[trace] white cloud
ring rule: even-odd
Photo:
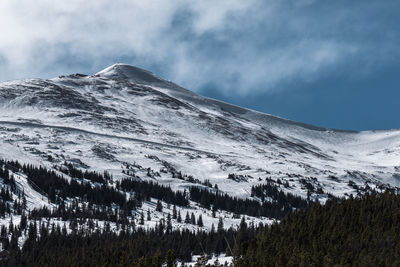
[[[88,69],[97,71],[112,59],[130,56],[143,65],[155,65],[162,66],[163,72],[167,77],[192,89],[197,90],[207,83],[215,82],[224,93],[234,92],[244,94],[257,90],[271,90],[280,82],[292,79],[314,79],[320,71],[345,62],[349,56],[360,53],[362,45],[349,38],[336,38],[352,12],[341,13],[337,10],[317,21],[310,17],[310,8],[318,1],[310,0],[295,1],[257,0],[204,1],[188,0],[113,0],[74,0],[64,1],[42,0],[1,0],[0,5],[0,23],[1,27],[0,48],[0,80],[37,76],[47,76],[76,72],[80,63]],[[183,12],[186,16],[183,21],[176,21]]]
[[[201,34],[207,31],[211,31],[220,30],[226,26],[229,22],[226,21],[230,15],[234,14],[234,15],[246,13],[246,11],[258,1],[254,0],[249,0],[245,1],[241,0],[232,0],[228,1],[224,0],[204,1],[200,1],[192,0],[188,7],[194,14],[194,22],[193,26],[195,31],[199,34]]]
[[[298,43],[291,44],[260,53],[254,50],[243,51],[241,47],[236,48],[241,51],[230,57],[211,61],[207,59],[186,60],[190,57],[190,51],[183,51],[183,55],[180,55],[179,65],[177,66],[175,75],[177,79],[192,87],[197,88],[210,82],[215,82],[226,93],[237,93],[243,95],[260,90],[267,91],[273,91],[277,83],[294,79],[312,80],[320,70],[339,63],[344,60],[346,56],[350,56],[357,52],[357,48],[348,44],[342,44],[334,41],[314,40],[306,40]],[[224,76],[221,80],[221,72]]]
[[[0,42],[0,52],[7,58],[10,68],[23,69],[27,71],[34,68],[32,64],[39,68],[49,63],[63,52],[57,49],[65,44],[76,53],[87,54],[94,57],[101,57],[101,53],[112,53],[118,50],[136,53],[151,53],[153,41],[158,41],[158,37],[165,27],[168,27],[180,3],[169,4],[172,2],[162,1],[101,1],[97,0],[81,1],[76,0],[56,2],[48,0],[30,1],[24,1],[2,0],[0,4],[0,23],[4,28]],[[46,60],[38,62],[34,51],[40,46],[55,48],[48,51],[49,55],[42,55]]]

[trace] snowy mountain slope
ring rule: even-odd
[[[265,183],[267,178],[279,185],[282,191],[325,201],[328,193],[338,196],[354,193],[366,187],[400,186],[400,130],[356,132],[326,129],[291,121],[261,113],[200,96],[171,82],[162,79],[147,71],[128,65],[116,64],[92,76],[77,74],[47,80],[33,79],[0,83],[0,158],[54,168],[68,162],[78,168],[110,172],[116,181],[130,176],[125,172],[129,170],[142,179],[168,185],[174,190],[183,190],[193,186],[206,187],[200,183],[207,181],[213,186],[217,185],[220,191],[241,198],[251,198],[251,186]],[[178,179],[175,173],[181,173],[184,179]]]

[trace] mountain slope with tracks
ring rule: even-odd
[[[173,192],[188,192],[193,187],[215,192],[239,199],[273,203],[277,200],[266,191],[255,192],[254,187],[268,184],[277,188],[281,192],[306,199],[323,202],[332,196],[340,197],[370,190],[400,186],[400,130],[354,132],[323,128],[279,118],[201,96],[144,70],[124,64],[115,64],[94,75],[75,74],[46,80],[40,79],[30,79],[0,83],[0,157],[6,160],[16,160],[20,163],[43,167],[55,171],[68,180],[75,178],[59,171],[69,166],[82,171],[106,172],[113,176],[109,186],[114,187],[115,182],[130,179],[170,187]],[[24,173],[17,169],[14,173],[20,192],[25,192],[31,209],[48,205],[56,208],[58,203],[53,203],[39,190],[29,186]],[[210,228],[212,223],[217,224],[219,218],[211,215],[211,208],[192,200],[189,208],[182,209],[182,213],[195,212],[197,216],[204,214],[205,227]],[[156,199],[149,199],[141,211],[148,211],[160,218],[172,210],[171,206],[164,215],[155,209]],[[227,225],[237,225],[241,219],[232,211],[219,210],[227,220]],[[269,222],[264,216],[250,216],[250,220]],[[150,227],[155,225],[155,221],[146,222]],[[162,202],[165,207],[169,206],[167,202]],[[175,224],[177,228],[185,225]]]

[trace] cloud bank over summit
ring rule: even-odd
[[[295,120],[327,127],[357,130],[399,128],[399,119],[391,114],[398,114],[398,105],[394,100],[400,97],[397,82],[397,71],[400,67],[399,2],[394,0],[383,1],[259,0],[202,1],[186,0],[163,1],[115,0],[73,0],[65,2],[46,0],[1,0],[0,5],[0,81],[31,77],[50,78],[63,74],[76,72],[92,74],[119,61],[149,70],[161,77],[175,82],[200,94]]]
[[[65,61],[70,64],[61,64],[57,73],[66,68],[72,72],[72,65],[84,65],[95,70],[101,69],[105,61],[110,60],[115,64],[115,58],[126,57],[134,57],[134,61],[144,65],[148,62],[170,62],[171,73],[179,73],[190,49],[193,44],[183,40],[186,36],[179,30],[189,22],[190,34],[201,36],[211,31],[220,30],[226,23],[227,17],[236,12],[245,12],[252,3],[248,0],[245,5],[240,1],[218,2],[212,5],[197,3],[197,1],[101,1],[94,0],[84,1],[75,0],[56,4],[52,1],[6,1],[0,3],[1,16],[0,22],[3,27],[0,43],[0,61],[3,71],[1,79],[10,79],[28,75],[53,75],[49,70],[55,64]],[[186,13],[188,17],[183,24],[179,21]],[[36,70],[32,72],[32,65],[37,66]]]
[[[102,1],[95,0],[81,1],[76,0],[55,3],[49,0],[29,1],[18,1],[6,0],[0,2],[0,21],[2,28],[0,42],[0,80],[6,80],[34,76],[49,77],[81,68],[82,72],[94,72],[120,60],[149,69],[159,70],[161,75],[198,91],[209,83],[218,83],[218,88],[226,93],[234,92],[244,95],[252,91],[271,91],[279,89],[278,84],[292,80],[312,80],[324,73],[332,71],[354,61],[363,61],[363,72],[369,72],[368,67],[383,61],[390,55],[399,57],[392,42],[377,50],[383,41],[397,40],[398,36],[390,27],[380,34],[375,30],[383,22],[374,18],[380,12],[390,13],[392,0],[383,5],[370,1],[358,6],[344,2],[326,3],[319,1],[263,1],[259,0],[241,1],[237,0],[229,1]],[[368,36],[372,33],[381,40],[372,41]]]

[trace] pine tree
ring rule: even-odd
[[[211,234],[215,233],[215,228],[214,223],[212,223],[210,233],[213,233]]]
[[[167,226],[166,230],[168,234],[171,233],[172,229],[171,217],[170,213],[168,213],[167,220]]]
[[[25,229],[27,225],[27,218],[24,211],[21,216],[20,227],[21,230],[25,230]]]
[[[197,221],[197,225],[200,227],[203,227],[203,224],[202,215],[200,214]]]
[[[161,212],[162,212],[163,208],[162,204],[160,200],[157,200],[156,211]]]
[[[192,212],[191,214],[190,223],[194,225],[196,225],[196,221],[194,213]]]
[[[212,207],[212,217],[215,218],[216,216],[216,212],[217,210],[214,204]]]
[[[147,221],[150,221],[151,219],[150,211],[148,208],[147,213]]]
[[[141,215],[139,224],[141,225],[144,225],[144,214],[142,210]]]
[[[217,231],[220,232],[224,230],[224,225],[222,217],[219,217],[219,223],[218,221]]]
[[[183,221],[187,224],[189,224],[191,222],[190,219],[189,213],[188,210],[185,217],[185,221]]]
[[[177,214],[176,205],[174,205],[173,208],[173,212],[172,219],[177,219]]]
[[[22,200],[22,209],[25,210],[27,209],[27,202],[24,191],[23,191],[22,195],[23,193]]]
[[[249,240],[247,224],[245,220],[245,216],[243,216],[240,223],[238,232],[235,239],[235,246],[233,250],[234,256],[234,260],[243,255],[247,246],[248,238]]]

